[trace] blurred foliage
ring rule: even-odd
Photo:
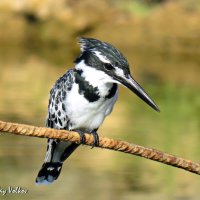
[[[0,42],[1,46],[26,46],[40,51],[51,48],[59,51],[65,47],[71,51],[76,52],[77,48],[73,46],[73,41],[79,36],[90,36],[100,38],[105,38],[116,45],[123,45],[127,48],[139,48],[144,50],[153,49],[160,52],[171,53],[173,52],[182,54],[186,53],[191,55],[195,54],[199,54],[200,50],[200,27],[199,29],[200,19],[199,0],[167,1],[149,6],[148,3],[143,3],[140,1],[127,0],[107,1],[105,0],[94,3],[90,0],[82,1],[59,1],[20,1],[2,0],[0,3],[0,27],[3,31],[0,32]]]
[[[141,0],[141,2],[148,4],[152,4],[163,3],[168,1],[170,0]]]

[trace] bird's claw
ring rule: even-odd
[[[80,142],[81,144],[85,144],[86,142],[85,132],[81,130],[77,129],[73,130],[75,131],[79,134],[80,138]],[[94,139],[94,144],[93,142],[92,148],[99,146],[99,137],[97,132],[96,131],[92,131],[91,134],[92,134]]]
[[[80,144],[85,144],[86,140],[85,133],[81,130],[76,129],[73,131],[75,131],[79,134],[80,138]]]
[[[96,131],[92,131],[91,134],[92,134],[94,138],[94,142],[92,146],[93,149],[96,145],[97,148],[99,145],[99,137],[97,132]]]

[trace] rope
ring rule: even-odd
[[[138,156],[142,157],[165,164],[175,167],[180,168],[193,173],[200,175],[200,163],[198,163],[178,157],[152,148],[148,148],[135,144],[131,144],[127,142],[123,141],[116,140],[104,137],[99,137],[99,147],[102,148],[118,151]],[[18,135],[30,136],[34,137],[49,138],[56,139],[78,143],[80,143],[80,135],[76,132],[64,130],[59,130],[43,127],[39,127],[28,125],[0,121],[0,132],[6,132]],[[92,146],[94,140],[93,135],[89,134],[85,134],[86,142],[85,140],[85,145]]]

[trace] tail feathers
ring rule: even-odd
[[[46,155],[44,163],[41,168],[36,179],[36,184],[47,184],[51,183],[57,179],[61,171],[62,165],[63,163],[71,154],[79,145],[79,144],[68,142],[61,141],[50,139],[48,141],[48,146]]]
[[[56,180],[58,177],[61,171],[62,165],[62,163],[58,162],[46,162],[48,163],[44,163],[41,169],[38,174],[37,178],[36,179],[36,184],[49,184]]]

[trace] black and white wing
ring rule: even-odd
[[[58,79],[53,87],[50,92],[50,95],[48,109],[48,113],[46,121],[46,126],[50,128],[69,130],[70,121],[67,115],[67,108],[65,104],[66,98],[67,98],[67,94],[71,89],[74,81],[73,70],[69,70],[68,72]],[[46,156],[43,164],[40,170],[36,179],[36,184],[47,184],[52,182],[57,179],[60,173],[62,166],[64,160],[68,158],[71,154],[79,145],[74,143],[61,141],[52,139],[48,139],[48,143]]]
[[[48,109],[48,113],[46,121],[46,126],[50,128],[61,129],[69,129],[69,122],[70,124],[67,114],[67,110],[65,102],[67,97],[67,94],[71,89],[74,81],[73,70],[69,70],[68,72],[58,79],[53,87],[50,92],[50,95]]]

